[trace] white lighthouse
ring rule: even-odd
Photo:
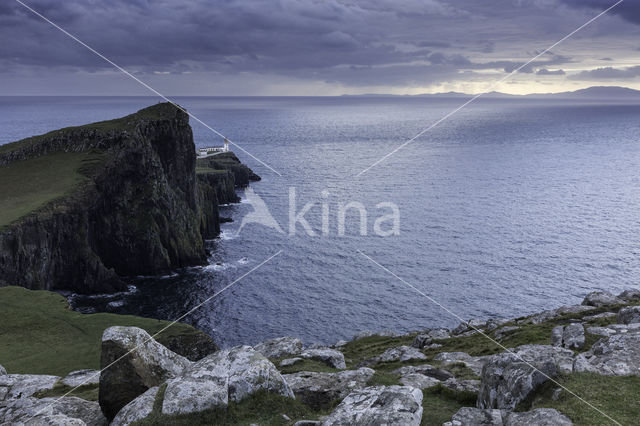
[[[224,141],[223,153],[224,152],[228,152],[229,150],[229,141],[225,136]]]

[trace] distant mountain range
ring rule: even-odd
[[[555,93],[537,93],[525,95],[515,95],[498,92],[489,92],[482,95],[483,98],[510,98],[514,99],[531,98],[558,98],[575,99],[579,98],[584,99],[636,99],[640,100],[640,90],[617,86],[594,86],[587,88],[574,91]],[[469,98],[476,95],[454,92],[447,92],[445,93],[409,95],[378,94],[346,95],[343,96],[378,97],[427,97],[450,98]]]

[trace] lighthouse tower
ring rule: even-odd
[[[224,141],[224,147],[223,152],[228,152],[229,150],[229,141],[225,136]]]

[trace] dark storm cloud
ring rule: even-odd
[[[597,80],[620,79],[631,79],[640,76],[640,66],[633,66],[635,67],[620,68],[608,67],[598,68],[593,70],[583,71],[577,74],[567,77],[572,80],[585,80],[590,81]]]
[[[297,79],[333,82],[354,86],[373,85],[421,85],[478,75],[489,70],[512,72],[534,55],[528,52],[532,44],[545,48],[549,38],[558,39],[584,22],[584,18],[567,7],[598,7],[598,1],[545,0],[495,0],[491,2],[468,0],[195,0],[184,2],[169,0],[26,0],[29,5],[120,65],[135,73],[165,73],[174,74],[208,72],[218,75],[236,75],[247,72]],[[0,4],[0,71],[7,74],[66,72],[101,72],[110,66],[13,1],[3,0]],[[520,70],[521,74],[535,74],[573,61],[569,53],[565,55],[546,55]],[[619,11],[622,17],[632,21],[634,7]],[[505,50],[518,53],[514,58],[499,53]]]
[[[636,23],[640,23],[640,3],[636,0],[626,0],[614,8],[610,13],[617,15],[630,22]],[[617,2],[613,0],[562,0],[560,1],[572,7],[581,8],[588,8],[603,11],[615,4]]]

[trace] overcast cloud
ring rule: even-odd
[[[474,0],[259,0],[182,1],[166,0],[26,0],[26,3],[120,65],[167,93],[192,95],[325,94],[376,92],[411,93],[455,90],[480,92],[613,3],[605,0],[497,0],[485,3]],[[145,94],[144,90],[124,81],[109,65],[15,2],[6,0],[0,3],[0,94]],[[603,82],[640,88],[638,65],[640,61],[640,4],[629,0],[568,41],[524,68],[514,80],[498,89],[518,93],[569,90]]]

